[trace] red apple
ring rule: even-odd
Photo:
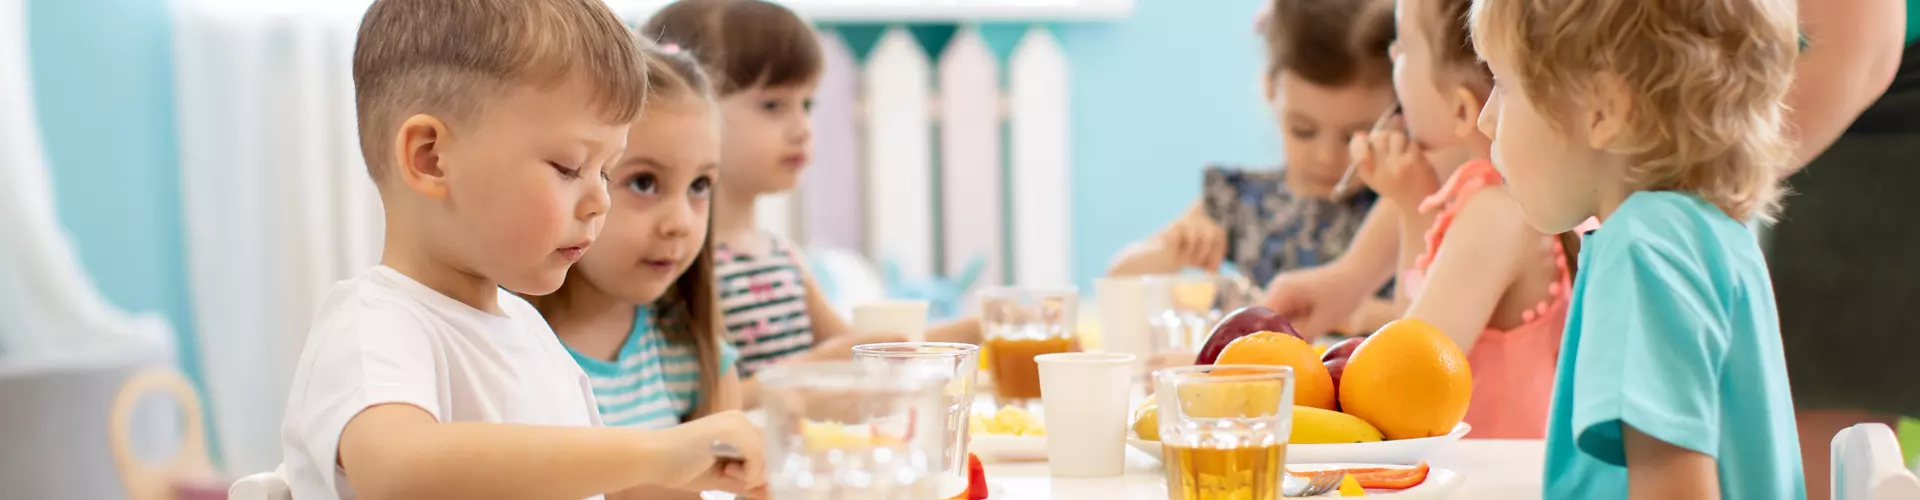
[[[1324,366],[1328,369],[1337,390],[1343,372],[1348,360],[1364,341],[1364,337],[1354,337],[1339,342],[1330,347],[1322,356],[1321,360]]]
[[[1213,364],[1225,347],[1234,340],[1253,333],[1264,331],[1273,331],[1282,332],[1299,337],[1298,333],[1287,319],[1264,307],[1251,306],[1238,309],[1225,316],[1212,330],[1200,350],[1195,364],[1204,365]]]

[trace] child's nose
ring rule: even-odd
[[[658,229],[662,237],[675,237],[687,235],[698,221],[692,208],[682,203],[669,203],[661,220]]]
[[[590,220],[605,214],[610,209],[610,196],[606,180],[597,180],[587,189],[576,209],[576,218],[580,220]]]

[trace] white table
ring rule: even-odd
[[[1451,470],[1464,476],[1462,483],[1451,498],[1481,500],[1527,500],[1541,498],[1544,452],[1544,442],[1537,440],[1462,440],[1429,461],[1433,467]],[[1127,469],[1123,476],[1103,478],[1053,478],[1045,462],[1007,463],[986,463],[986,473],[991,483],[1004,488],[1008,500],[1058,499],[1167,500],[1163,476],[1158,460],[1128,448]]]

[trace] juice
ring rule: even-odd
[[[1076,339],[1068,337],[1026,338],[989,338],[985,349],[988,354],[983,358],[990,358],[991,370],[996,395],[1003,403],[1016,401],[1038,399],[1041,395],[1038,367],[1034,359],[1036,355],[1077,351]]]
[[[1166,479],[1170,500],[1277,500],[1282,498],[1282,484],[1284,480],[1285,444],[1272,444],[1233,448],[1192,448],[1163,444]]]

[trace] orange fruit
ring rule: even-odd
[[[1449,337],[1432,325],[1415,319],[1402,319],[1388,323],[1364,341],[1348,360],[1339,389],[1339,401],[1343,411],[1373,424],[1390,440],[1431,437],[1448,434],[1464,418],[1472,392],[1472,375],[1464,354]]]
[[[1332,410],[1336,408],[1336,397],[1335,388],[1330,375],[1311,346],[1299,338],[1286,333],[1262,331],[1233,340],[1225,347],[1216,361],[1215,365],[1246,364],[1250,365],[1289,366],[1293,368],[1295,379],[1295,405]],[[1226,374],[1224,370],[1216,373]]]

